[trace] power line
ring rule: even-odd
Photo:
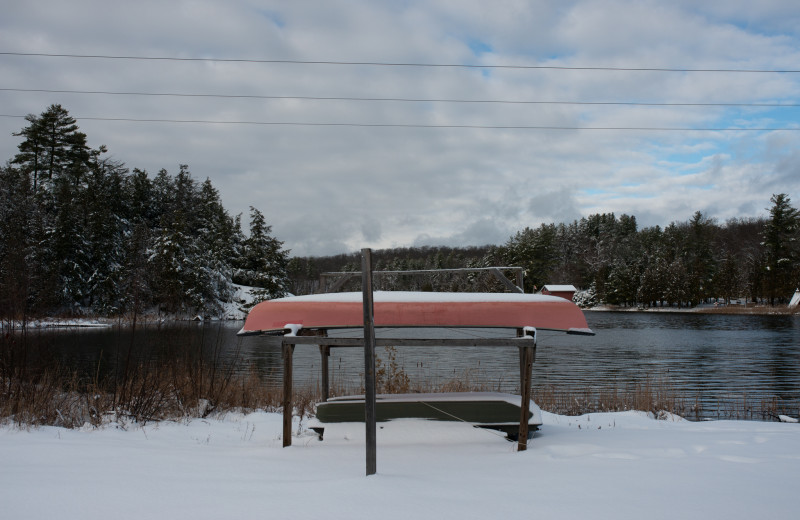
[[[298,96],[264,95],[215,94],[205,93],[174,93],[76,90],[9,88],[0,88],[0,91],[17,92],[101,95],[204,98],[244,99],[285,100],[342,101],[375,102],[449,103],[480,104],[520,104],[543,105],[620,106],[688,107],[743,107],[766,108],[800,108],[800,103],[739,103],[661,102],[570,101],[548,100],[488,100],[433,98],[362,97],[342,96]]]
[[[680,131],[687,132],[691,131],[702,132],[735,132],[800,131],[800,127],[770,127],[750,128],[728,127],[702,127],[698,128],[684,127],[588,127],[545,125],[495,125],[421,124],[386,123],[296,122],[276,121],[253,121],[239,120],[229,121],[194,119],[121,118],[103,117],[86,117],[74,116],[76,120],[96,121],[160,123],[189,124],[234,125],[318,127],[349,127],[372,128],[417,128],[440,129],[476,129],[499,130],[535,130],[558,131],[663,131],[667,132]],[[22,115],[0,114],[0,117],[11,118],[26,118]]]
[[[273,59],[247,59],[201,58],[154,56],[117,55],[96,55],[10,52],[0,52],[0,55],[27,57],[42,57],[121,60],[156,61],[201,62],[242,63],[265,64],[287,64],[349,66],[404,67],[439,68],[494,69],[547,70],[600,71],[642,72],[719,73],[800,73],[800,69],[739,69],[717,68],[682,68],[575,66],[531,65],[448,64],[436,63],[351,61],[305,60]]]

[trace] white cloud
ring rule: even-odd
[[[786,192],[799,201],[798,132],[703,132],[612,130],[524,130],[195,124],[95,121],[91,117],[270,122],[658,128],[796,126],[796,109],[596,105],[379,102],[36,93],[1,90],[2,114],[41,113],[50,103],[60,103],[74,115],[93,146],[106,144],[116,159],[151,172],[187,163],[197,179],[211,178],[232,214],[245,213],[251,204],[262,210],[277,237],[296,254],[326,254],[378,247],[441,243],[451,245],[501,243],[517,230],[549,221],[568,220],[599,211],[637,215],[640,225],[667,224],[700,210],[720,219],[763,214],[772,192]],[[57,2],[11,2],[0,20],[0,51],[198,58],[216,58],[641,67],[795,69],[800,61],[800,6],[795,2],[576,0],[558,3],[543,1],[301,1]],[[656,102],[660,103],[799,102],[800,74],[747,74],[443,68],[86,59],[0,55],[1,88],[199,94],[497,100]],[[12,158],[19,140],[9,135],[23,126],[24,120],[0,116],[0,158]]]

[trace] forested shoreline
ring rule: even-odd
[[[594,214],[568,224],[545,224],[518,232],[503,245],[465,248],[429,247],[388,249],[374,252],[375,269],[395,271],[500,266],[524,267],[525,292],[532,292],[547,284],[571,284],[582,290],[579,303],[588,307],[600,304],[643,307],[662,306],[691,307],[706,301],[745,300],[773,305],[787,303],[800,282],[799,214],[786,194],[777,194],[771,197],[768,217],[733,219],[721,224],[697,211],[689,221],[639,229],[634,215]],[[490,274],[450,274],[392,275],[375,280],[378,287],[384,289],[474,291],[504,289]],[[312,293],[319,285],[319,274],[329,271],[356,271],[360,269],[360,256],[355,253],[328,257],[292,258],[289,263],[292,293]]]
[[[235,284],[256,287],[253,301],[285,295],[313,293],[319,289],[320,273],[360,270],[359,253],[320,257],[290,257],[257,208],[250,209],[248,234],[242,230],[241,216],[229,215],[210,179],[200,182],[192,177],[189,167],[182,164],[174,175],[163,169],[153,175],[108,158],[105,147],[89,148],[86,137],[63,107],[54,104],[38,116],[28,115],[27,125],[17,134],[19,152],[0,169],[0,317],[9,321],[44,316],[119,316],[131,313],[222,316],[227,303],[245,307],[253,302],[233,301]],[[694,306],[704,301],[744,299],[771,304],[786,303],[800,282],[800,216],[787,194],[773,194],[764,217],[732,219],[722,223],[698,211],[687,221],[639,229],[635,215],[596,214],[568,223],[550,223],[518,231],[503,244],[477,247],[411,247],[374,251],[375,269],[398,271],[500,266],[522,266],[526,293],[548,284],[572,284],[582,290],[579,303],[586,306],[602,304],[629,306]],[[483,291],[505,290],[491,275],[476,273],[438,273],[422,275],[393,275],[376,278],[377,289],[412,290]]]
[[[219,192],[208,178],[202,183],[193,178],[188,166],[182,164],[174,175],[162,168],[155,176],[106,157],[106,147],[89,148],[86,135],[78,130],[75,119],[60,105],[52,105],[39,116],[26,116],[27,126],[13,136],[20,138],[19,152],[0,169],[0,318],[16,320],[49,315],[66,316],[87,315],[116,316],[146,312],[173,315],[220,316],[226,303],[246,305],[251,302],[232,302],[235,284],[258,287],[257,298],[281,297],[286,292],[288,252],[284,251],[259,210],[251,207],[248,237],[242,230],[241,216],[231,217],[220,202]]]
[[[797,286],[800,273],[800,253],[798,249],[798,213],[785,193],[771,197],[768,217],[729,220],[722,224],[698,211],[688,221],[671,223],[663,228],[657,226],[637,229],[635,217],[624,215],[617,218],[613,214],[593,215],[567,225],[543,225],[535,230],[527,229],[511,238],[500,250],[501,258],[526,266],[533,275],[529,283],[572,283],[593,293],[596,301],[616,305],[694,305],[713,299],[731,300],[739,299],[776,304],[787,302]]]

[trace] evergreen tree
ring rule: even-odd
[[[153,276],[153,296],[160,309],[168,313],[192,312],[197,310],[198,301],[190,296],[196,296],[195,282],[188,260],[195,256],[197,252],[192,250],[192,244],[190,238],[186,232],[186,220],[181,212],[162,217],[160,234],[155,239],[149,260]]]
[[[128,196],[127,179],[128,170],[121,164],[111,160],[95,160],[88,178],[84,201],[87,236],[87,252],[89,268],[87,277],[88,305],[96,311],[106,315],[119,313],[122,309],[122,296],[120,292],[120,286],[125,260],[125,240],[131,231],[131,200]]]
[[[537,229],[526,228],[510,239],[501,250],[501,255],[508,266],[518,266],[524,268],[524,278],[525,292],[533,292],[541,286],[550,282],[550,276],[558,261],[558,250],[556,246],[556,226],[552,224],[548,225],[543,224]]]
[[[120,303],[120,310],[124,312],[129,311],[135,316],[142,313],[154,302],[153,293],[155,285],[151,262],[149,256],[150,230],[146,224],[140,220],[134,226],[130,235],[125,241],[123,261],[119,283]]]
[[[128,201],[131,225],[136,225],[142,223],[151,228],[155,228],[159,220],[160,215],[157,211],[153,184],[145,170],[141,170],[134,168],[132,174],[127,177],[125,185],[126,192],[124,196]]]
[[[9,165],[0,169],[0,316],[22,321],[29,314],[35,283],[36,269],[32,262],[34,249],[33,232],[34,216],[37,212],[33,195],[32,184],[28,175]]]
[[[74,118],[60,105],[52,105],[39,116],[30,115],[25,118],[29,125],[15,135],[25,138],[18,146],[19,152],[12,161],[31,182],[38,210],[32,214],[37,220],[31,228],[36,243],[32,255],[39,270],[36,304],[43,307],[58,306],[68,309],[83,302],[88,292],[87,283],[89,265],[85,207],[81,204],[87,189],[87,175],[91,167],[91,160],[102,151],[91,151],[86,143],[86,135],[79,131]]]
[[[772,305],[776,299],[785,300],[791,296],[798,284],[798,271],[800,259],[800,252],[798,248],[798,230],[800,222],[800,214],[797,209],[792,206],[790,198],[786,194],[782,193],[773,195],[770,200],[773,204],[769,211],[770,217],[765,226],[763,233],[763,244],[765,248],[767,273],[766,278],[768,294]]]
[[[25,138],[18,146],[19,152],[11,162],[19,166],[23,172],[31,178],[34,192],[50,187],[56,179],[64,177],[77,185],[87,170],[91,152],[86,143],[86,135],[78,131],[76,122],[61,105],[52,105],[38,116],[30,114],[25,118],[29,125],[14,135]]]
[[[239,236],[236,232],[234,222],[222,205],[218,191],[208,178],[202,185],[198,194],[196,213],[198,232],[197,238],[204,253],[202,257],[204,267],[208,273],[211,291],[217,299],[228,302],[233,295],[231,259],[236,253]]]
[[[240,284],[259,288],[255,295],[257,300],[270,299],[285,296],[288,289],[288,252],[281,249],[283,243],[271,236],[271,226],[267,225],[263,215],[260,211],[250,206],[250,235],[244,241],[242,248],[242,255],[238,262],[238,267],[234,273],[234,282]]]
[[[666,278],[668,267],[663,258],[656,256],[655,258],[649,259],[640,277],[637,292],[637,301],[646,305],[655,305],[664,300],[664,296],[667,291],[666,282]]]
[[[713,220],[707,218],[698,210],[689,222],[689,226],[685,253],[690,289],[690,299],[696,304],[714,295],[713,283],[717,267],[717,263],[712,250],[712,240],[715,227]]]
[[[156,175],[151,184],[149,190],[152,197],[149,204],[151,213],[148,217],[147,221],[155,230],[159,227],[164,216],[174,212],[175,184],[174,180],[169,174],[167,170],[162,168]],[[147,189],[144,185],[141,189]]]

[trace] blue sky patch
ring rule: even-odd
[[[282,17],[278,12],[270,10],[260,9],[256,11],[260,14],[260,15],[274,23],[277,27],[281,28],[285,27],[286,23]]]
[[[488,44],[482,41],[478,40],[471,40],[467,42],[467,43],[472,52],[477,56],[481,56],[482,54],[491,53],[493,52],[493,48]]]

